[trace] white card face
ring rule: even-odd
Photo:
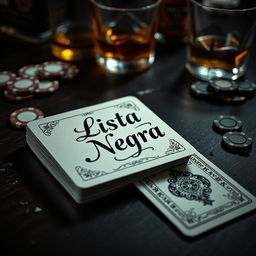
[[[187,157],[193,154],[195,150],[191,145],[157,116],[135,97],[125,97],[119,99],[88,107],[40,119],[29,123],[27,129],[32,132],[50,153],[74,183],[81,188],[86,188],[119,178],[133,174],[165,164],[171,166],[173,161]]]
[[[190,157],[188,163],[145,178],[139,181],[135,184],[140,191],[175,225],[184,235],[191,236],[195,236],[239,216],[256,208],[256,198],[243,188],[198,152]]]

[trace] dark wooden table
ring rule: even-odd
[[[6,100],[2,91],[0,95],[0,210],[1,255],[8,255],[15,252],[37,255],[94,255],[247,255],[255,251],[256,233],[256,216],[254,212],[230,222],[193,239],[186,238],[132,185],[116,193],[86,205],[79,205],[75,203],[35,156],[25,143],[25,131],[14,128],[8,122],[9,116],[16,108],[31,106],[39,108],[48,116],[124,96],[131,95],[136,96],[186,139],[199,151],[254,195],[256,195],[256,146],[254,145],[248,157],[226,152],[220,145],[221,135],[215,133],[212,128],[212,120],[222,114],[235,115],[244,122],[243,131],[256,141],[256,96],[241,105],[223,104],[196,99],[189,94],[190,84],[196,80],[187,73],[184,67],[186,49],[184,44],[178,47],[158,45],[156,61],[150,69],[142,73],[127,75],[106,74],[97,66],[94,59],[77,63],[81,71],[78,77],[69,81],[62,81],[60,89],[54,94],[44,97],[33,98],[25,102],[11,102]],[[29,45],[1,36],[0,70],[8,70],[16,73],[21,66],[53,59],[50,53],[49,43],[41,45]],[[250,58],[246,77],[256,83],[256,56],[255,47]]]

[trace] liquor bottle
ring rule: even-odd
[[[161,4],[160,11],[160,18],[158,31],[157,35],[157,39],[161,42],[171,43],[184,42],[187,33],[188,19],[188,4],[189,0],[163,0]]]
[[[27,42],[34,43],[40,43],[49,40],[51,35],[48,22],[48,18],[47,1],[25,0],[0,0],[0,32]]]

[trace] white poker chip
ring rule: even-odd
[[[24,107],[26,108],[21,108],[14,111],[10,116],[10,121],[12,125],[18,128],[22,128],[26,127],[29,122],[34,120],[39,119],[44,117],[44,113],[39,109],[32,107]]]
[[[8,71],[1,71],[0,74],[0,87],[4,87],[8,84],[6,83],[13,80],[16,78],[16,74],[13,73]]]
[[[40,65],[38,70],[39,72],[40,77],[45,78],[60,78],[64,76],[66,74],[68,67],[64,62],[58,61],[48,61],[41,64]]]
[[[30,64],[32,65],[28,65],[21,67],[23,68],[20,68],[18,72],[19,76],[23,77],[34,78],[38,78],[39,74],[39,71],[38,70],[40,65],[38,64]]]
[[[65,75],[61,78],[66,79],[72,79],[76,76],[77,76],[80,70],[79,69],[76,65],[67,63],[66,66],[67,64],[67,69],[66,74],[63,74]]]
[[[49,80],[43,80],[39,82],[39,86],[38,87],[35,91],[35,93],[39,94],[43,94],[52,93],[56,91],[59,87],[59,82],[56,80],[53,81]]]
[[[18,77],[13,80],[8,82],[7,83],[7,90],[13,94],[18,95],[30,94],[34,92],[38,87],[39,83],[39,80],[31,78],[19,77]]]

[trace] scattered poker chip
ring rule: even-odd
[[[13,94],[18,95],[30,94],[34,92],[37,87],[38,89],[39,81],[39,80],[31,78],[19,77],[18,77],[13,80],[8,82],[7,83],[7,90]]]
[[[228,94],[233,93],[235,92],[237,88],[237,84],[233,81],[224,79],[213,79],[215,80],[210,80],[209,85],[209,89],[215,92],[219,93]]]
[[[1,71],[0,74],[0,88],[3,87],[4,87],[8,84],[6,83],[13,80],[16,78],[16,74],[13,73],[8,71]]]
[[[72,79],[76,76],[78,75],[79,71],[78,67],[76,65],[67,63],[66,66],[67,64],[67,70],[65,74],[64,74],[62,78],[65,79]]]
[[[22,108],[18,109],[11,114],[10,117],[10,121],[12,125],[18,128],[23,128],[27,126],[28,122],[41,118],[45,117],[44,116],[43,112],[39,109],[32,107],[25,107],[27,108]]]
[[[68,65],[66,63],[59,61],[48,61],[41,64],[40,65],[38,69],[40,77],[45,78],[62,78],[66,73],[68,69]]]
[[[220,101],[231,104],[240,104],[245,102],[246,101],[246,97],[244,96],[235,95],[231,95],[227,96],[229,95],[218,94],[217,96],[216,94],[216,98]]]
[[[252,96],[254,96],[256,89],[256,85],[252,82],[248,80],[243,80],[245,81],[238,81],[237,84],[238,85],[237,90],[239,95]]]
[[[208,89],[209,84],[210,83],[206,82],[199,81],[194,83],[191,86],[191,93],[195,96],[203,98],[208,98],[212,96],[212,91],[211,93]]]
[[[39,86],[38,87],[35,91],[36,94],[43,94],[52,93],[56,91],[59,87],[59,82],[56,80],[53,81],[49,80],[43,80],[39,82]]]
[[[222,144],[224,148],[232,152],[237,153],[243,154],[247,153],[251,150],[252,144],[252,138],[245,135],[245,133],[241,132],[228,132],[224,134],[222,138]]]
[[[21,95],[17,95],[13,94],[7,90],[5,90],[4,93],[5,97],[10,100],[13,101],[22,101],[27,100],[33,97],[34,96],[33,94]]]
[[[243,125],[241,120],[234,116],[228,116],[220,115],[219,118],[214,120],[213,122],[213,126],[214,130],[215,130],[221,133],[225,133],[231,131],[241,131]]]
[[[37,78],[38,78],[39,74],[39,71],[38,70],[40,65],[38,64],[30,64],[32,65],[28,65],[24,66],[18,70],[18,73],[20,77]]]

